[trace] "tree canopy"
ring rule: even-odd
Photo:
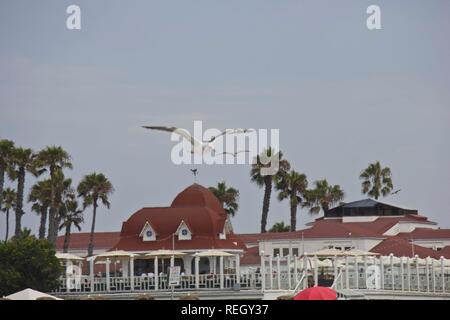
[[[27,288],[31,288],[39,291],[48,292],[56,288],[62,269],[59,261],[56,257],[54,247],[46,240],[42,239],[40,240],[30,234],[29,230],[25,230],[20,235],[9,241],[4,242],[0,242],[0,296],[8,295]]]

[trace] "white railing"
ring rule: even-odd
[[[393,256],[372,258],[354,257],[333,261],[333,266],[317,268],[310,262],[318,258],[308,258],[291,256],[274,258],[268,257],[262,257],[260,272],[241,273],[238,280],[236,274],[213,274],[189,275],[181,276],[180,284],[172,288],[179,291],[200,290],[296,290],[314,285],[329,286],[336,290],[385,290],[434,293],[450,293],[450,267],[441,260],[441,265],[436,260],[429,263],[415,259],[409,259],[409,265],[401,260],[396,262]],[[166,275],[160,275],[156,282],[154,276],[116,277],[94,277],[92,281],[90,276],[83,276],[76,278],[61,278],[59,287],[54,293],[86,293],[168,291],[173,290],[168,284],[168,279]]]
[[[67,293],[107,293],[130,292],[163,291],[171,291],[172,287],[168,285],[168,277],[164,275],[160,275],[156,284],[154,276],[136,276],[131,279],[131,277],[93,277],[93,286],[91,286],[91,276],[83,276],[76,278],[60,278],[59,287],[53,292],[62,294]],[[187,275],[181,276],[179,284],[172,288],[176,291],[203,290],[257,290],[261,289],[261,278],[260,274],[254,273],[242,274],[238,284],[236,274],[223,274],[223,285],[221,285],[221,275],[218,274],[198,275],[198,284],[195,275]]]

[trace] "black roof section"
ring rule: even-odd
[[[409,214],[413,214],[417,215],[418,211],[413,209],[409,209],[403,208],[389,204],[384,203],[371,199],[365,199],[361,200],[348,203],[342,203],[340,205],[325,212],[325,217],[333,217],[356,216],[399,216]]]

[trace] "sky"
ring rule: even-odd
[[[110,210],[99,208],[96,231],[119,231],[123,222],[141,207],[168,206],[178,193],[194,182],[189,165],[174,166],[169,157],[173,143],[168,134],[143,131],[142,125],[168,125],[192,129],[194,120],[202,120],[205,128],[235,128],[280,129],[280,148],[295,170],[307,174],[309,182],[325,178],[344,189],[347,202],[363,198],[359,173],[370,163],[378,160],[392,170],[395,189],[402,189],[398,194],[382,199],[388,202],[416,209],[443,227],[450,227],[450,150],[449,146],[450,122],[450,2],[446,0],[370,0],[282,0],[227,0],[77,1],[45,0],[39,1],[1,0],[0,8],[0,138],[13,140],[18,145],[39,150],[49,145],[60,145],[71,154],[74,168],[65,172],[77,185],[83,176],[95,171],[104,173],[115,187]],[[250,165],[217,166],[199,166],[198,183],[208,187],[222,180],[240,191],[239,210],[232,222],[236,232],[259,232],[263,190],[249,180]],[[279,201],[272,194],[268,226],[278,221],[289,222],[289,203]],[[81,7],[81,30],[68,30],[66,9],[71,3]],[[381,30],[368,30],[366,9],[372,3],[381,7]],[[23,225],[37,231],[39,218],[26,203]],[[316,218],[301,209],[298,215],[298,227]],[[89,231],[92,217],[91,209],[86,209],[84,231]],[[4,236],[5,218],[0,218],[0,238]],[[26,191],[37,180],[27,176]]]

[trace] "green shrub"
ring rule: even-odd
[[[59,281],[58,279],[62,272],[62,268],[59,261],[56,257],[54,247],[46,240],[39,240],[32,236],[27,235],[22,237],[14,238],[10,241],[0,242],[0,296],[5,296],[24,289],[29,288],[44,292],[49,292],[55,289],[58,285]]]

